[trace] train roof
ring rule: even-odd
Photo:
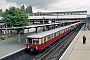
[[[80,23],[80,22],[76,23],[70,25],[57,28],[43,32],[31,35],[27,36],[27,38],[41,38],[45,36],[47,36],[56,32],[66,28],[74,25]]]

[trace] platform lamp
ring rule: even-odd
[[[43,18],[43,25],[44,23],[44,16]]]
[[[5,34],[7,34],[7,22],[6,20],[5,25],[6,31],[5,29]]]

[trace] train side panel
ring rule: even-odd
[[[70,32],[70,30],[69,30],[65,32],[63,30],[63,33],[51,39],[46,42],[45,42],[42,44],[35,45],[33,44],[27,44],[27,48],[30,48],[28,49],[33,48],[37,50],[41,50],[48,46],[60,38],[66,34]],[[42,39],[43,39],[43,38],[42,37]]]
[[[43,49],[51,44],[59,39],[63,36],[65,35],[77,27],[79,24],[75,24],[77,25],[73,25],[66,28],[62,29],[59,31],[53,33],[49,35],[45,36],[41,38],[37,38],[38,40],[38,44],[28,44],[27,42],[26,46],[27,50],[34,49],[39,51]],[[32,43],[34,43],[33,41]]]

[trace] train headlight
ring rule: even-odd
[[[38,46],[36,46],[36,49],[38,49]]]
[[[27,48],[29,49],[30,48],[28,44]]]

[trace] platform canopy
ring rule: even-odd
[[[32,28],[36,28],[36,30],[37,30],[38,27],[50,26],[51,25],[57,25],[61,23],[50,23],[52,24],[48,24],[36,25],[32,25],[28,26],[16,27],[4,28],[0,28],[0,30],[17,30],[18,36],[18,43],[20,43],[20,34],[21,30],[26,29]],[[37,31],[36,31],[36,32],[37,32]]]

